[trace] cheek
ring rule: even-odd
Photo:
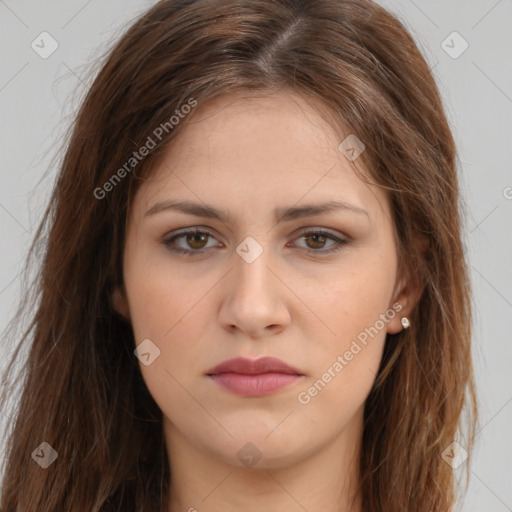
[[[192,378],[201,374],[209,368],[204,348],[201,343],[209,329],[207,323],[209,317],[205,309],[206,301],[200,302],[201,295],[195,294],[185,297],[181,288],[154,288],[144,291],[131,303],[132,313],[132,323],[137,345],[148,338],[158,347],[159,354],[150,367],[142,365],[141,369],[149,387],[153,378],[168,380],[173,376],[180,382],[185,383]],[[159,376],[155,376],[157,369]]]
[[[372,387],[380,365],[389,321],[397,313],[388,305],[392,296],[395,276],[393,252],[388,258],[372,256],[356,258],[347,266],[335,273],[336,278],[322,284],[320,294],[311,292],[303,298],[312,311],[317,311],[326,329],[322,329],[325,334],[316,338],[314,348],[310,347],[315,361],[313,372],[306,385],[302,387],[298,400],[306,409],[305,414],[312,419],[329,414],[332,406],[337,404],[344,409],[337,418],[342,421],[356,412],[361,407]]]
[[[368,252],[351,255],[343,264],[328,274],[318,283],[312,287],[302,289],[304,300],[311,310],[316,312],[325,325],[328,343],[332,350],[347,350],[350,342],[366,329],[372,327],[388,310],[393,291],[395,276],[395,260],[392,252],[386,256],[384,252]],[[382,333],[381,339],[385,337],[386,326],[379,322],[377,327]]]
[[[209,369],[204,348],[198,341],[205,338],[212,315],[207,312],[208,304],[207,295],[216,280],[189,276],[172,269],[165,258],[150,258],[142,252],[131,254],[125,261],[125,284],[128,297],[131,321],[136,346],[148,338],[156,347],[155,351],[158,355],[149,366],[139,362],[143,377],[150,392],[161,408],[166,409],[165,404],[181,397],[179,382],[187,386],[187,381]]]
[[[136,345],[149,338],[158,348],[159,354],[147,367],[141,360],[139,364],[143,379],[151,395],[165,416],[171,420],[173,424],[179,425],[186,430],[191,422],[202,423],[203,414],[189,393],[192,389],[191,384],[209,367],[204,359],[206,350],[196,341],[202,339],[208,328],[205,324],[208,317],[204,308],[207,301],[201,301],[207,290],[193,288],[194,292],[181,280],[163,273],[146,270],[139,278],[135,278],[127,285],[130,301],[130,310]]]
[[[314,440],[315,425],[327,429],[323,434],[329,437],[344,429],[363,406],[373,386],[381,362],[386,336],[386,325],[379,319],[379,315],[387,310],[382,307],[385,302],[374,297],[370,298],[361,293],[354,293],[349,304],[345,301],[333,312],[330,322],[337,334],[323,338],[323,345],[310,352],[315,364],[309,378],[298,391],[296,398],[301,416],[312,429],[305,429],[305,433],[312,436],[310,442]]]
[[[125,282],[130,311],[131,321],[137,342],[145,338],[153,338],[165,345],[168,339],[178,339],[178,343],[183,337],[175,335],[185,323],[201,309],[205,302],[201,303],[211,285],[208,280],[191,273],[183,272],[181,268],[176,269],[164,251],[153,249],[153,253],[140,249],[128,255],[125,260]]]

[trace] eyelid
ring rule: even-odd
[[[319,234],[331,239],[335,242],[332,249],[320,249],[298,248],[310,254],[315,254],[321,256],[337,252],[344,248],[342,247],[353,242],[349,237],[343,234],[331,232],[328,228],[309,226],[300,229],[293,237],[291,241],[293,242],[308,234]],[[184,249],[180,247],[173,247],[172,242],[180,237],[196,233],[207,235],[208,237],[215,238],[211,228],[200,226],[192,226],[194,227],[183,228],[166,235],[162,238],[162,243],[175,253],[182,254],[190,256],[203,254],[209,249],[213,249],[210,247],[196,250],[190,249]],[[286,246],[289,246],[287,242]]]
[[[320,233],[331,237],[335,239],[338,239],[349,242],[349,237],[341,233],[332,230],[328,228],[321,227],[315,226],[311,226],[309,227],[305,227],[300,229],[296,235],[295,234],[294,240],[306,234],[313,233]]]
[[[211,228],[200,226],[192,226],[194,227],[183,228],[172,232],[165,235],[162,239],[162,243],[169,243],[175,239],[190,234],[198,233],[207,235],[211,238],[217,238],[217,235],[213,234]],[[193,252],[200,253],[200,249]]]
[[[350,244],[351,240],[345,235],[331,232],[329,229],[320,227],[307,227],[301,229],[298,234],[294,237],[292,241],[295,241],[309,234],[319,234],[334,241],[334,243],[327,249],[318,249],[318,250],[306,248],[300,248],[310,254],[315,254],[320,256],[324,255],[325,256],[340,251],[345,246]]]

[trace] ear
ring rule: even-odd
[[[122,285],[115,288],[112,294],[111,299],[111,304],[114,310],[119,314],[126,320],[129,321],[130,319],[130,315],[129,306],[125,290],[123,285]]]
[[[425,283],[421,281],[421,276],[417,270],[419,266],[410,264],[398,281],[398,285],[395,288],[395,294],[389,306],[396,305],[393,309],[398,313],[388,322],[387,331],[390,334],[395,334],[405,329],[400,320],[404,317],[410,318],[412,312],[421,298],[424,289]],[[428,247],[428,239],[422,236],[415,241],[422,256]]]

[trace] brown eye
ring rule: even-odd
[[[304,236],[305,241],[306,240],[311,240],[313,244],[307,244],[309,248],[314,249],[322,249],[325,244],[328,237],[327,237],[320,233],[311,233]]]
[[[196,232],[198,233],[189,233],[186,237],[186,241],[189,246],[194,249],[202,249],[206,244],[208,240],[209,235],[206,233]]]
[[[213,235],[206,231],[198,229],[194,229],[192,230],[186,230],[169,237],[162,240],[162,243],[174,252],[190,256],[204,253],[207,249],[214,248],[211,244],[207,245],[210,241],[214,241]]]
[[[338,251],[350,243],[350,241],[335,235],[331,233],[320,229],[316,230],[309,229],[301,232],[298,238],[295,239],[294,244],[298,247],[303,249],[312,254],[316,254],[320,256],[330,254]],[[306,245],[297,244],[298,240]]]

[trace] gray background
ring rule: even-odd
[[[459,149],[462,189],[468,211],[465,229],[474,293],[474,357],[481,415],[469,489],[461,509],[467,512],[512,512],[511,460],[512,404],[511,340],[512,320],[512,229],[512,125],[512,70],[509,53],[512,49],[512,0],[399,0],[381,0],[381,4],[398,13],[421,47],[437,78]],[[49,194],[56,167],[51,167],[47,179],[41,180],[59,146],[60,137],[65,133],[77,103],[85,89],[87,72],[95,58],[118,36],[129,21],[154,2],[146,0],[66,0],[39,2],[32,0],[0,0],[0,46],[2,53],[0,76],[1,139],[0,186],[1,265],[0,270],[0,331],[12,316],[20,291],[20,273],[30,240]],[[48,31],[60,46],[49,58],[43,59],[30,47],[42,31]],[[451,52],[458,52],[464,42],[448,35],[458,32],[470,46],[456,59],[447,54],[442,44],[452,46]],[[5,365],[8,349],[4,342],[0,346],[0,370]],[[461,474],[464,464],[455,473]]]

